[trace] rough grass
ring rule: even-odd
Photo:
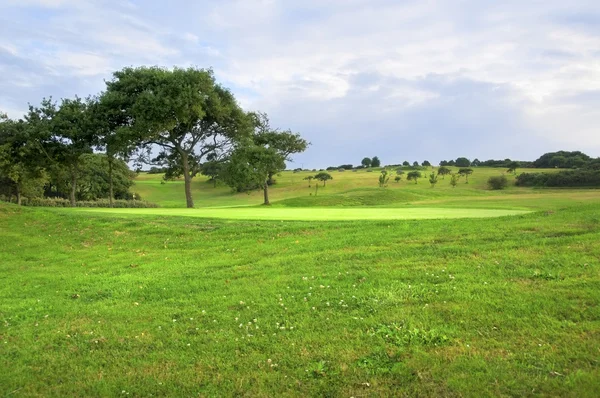
[[[598,203],[497,219],[350,221],[315,222],[245,221],[152,216],[129,217],[0,206],[0,391],[6,396],[442,396],[596,396],[600,388],[600,216]]]
[[[424,177],[418,184],[404,180],[398,183],[390,182],[386,188],[378,188],[378,170],[370,173],[363,170],[356,172],[331,172],[334,178],[316,192],[314,180],[309,189],[308,182],[302,178],[315,173],[309,172],[294,173],[287,170],[277,177],[277,184],[270,188],[270,197],[274,207],[405,207],[447,207],[517,209],[521,210],[559,208],[576,203],[583,203],[600,200],[600,190],[596,189],[579,190],[575,189],[539,189],[514,187],[514,175],[506,174],[511,186],[503,191],[492,191],[487,188],[487,180],[490,176],[503,174],[506,170],[495,168],[476,168],[473,175],[469,177],[469,185],[463,178],[455,189],[449,185],[449,178],[439,180],[438,184],[433,189]],[[196,207],[256,206],[262,204],[262,192],[232,193],[229,188],[222,186],[215,188],[204,177],[200,176],[193,180],[192,189]],[[161,185],[161,175],[152,175],[143,173],[138,176],[133,190],[141,195],[143,199],[160,204],[161,207],[186,207],[182,181],[171,181]]]

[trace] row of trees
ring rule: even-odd
[[[43,175],[54,168],[68,175],[71,205],[75,205],[77,188],[86,156],[102,150],[107,167],[109,199],[115,198],[114,179],[115,164],[128,161],[160,167],[165,173],[165,180],[183,177],[187,208],[194,206],[191,188],[192,178],[203,171],[237,189],[262,188],[268,205],[268,186],[274,174],[284,169],[292,154],[304,151],[309,143],[298,134],[272,128],[266,115],[261,113],[243,112],[231,92],[217,83],[211,70],[193,68],[172,70],[155,67],[124,68],[113,74],[112,80],[106,82],[106,90],[98,95],[86,98],[64,99],[57,103],[45,98],[39,106],[31,106],[23,119],[15,121],[2,115],[0,122],[0,177],[15,189],[19,198],[25,185],[46,186]]]

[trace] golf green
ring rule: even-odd
[[[428,219],[475,218],[497,217],[529,213],[529,211],[517,210],[450,208],[429,208],[423,207],[411,208],[303,208],[235,207],[229,208],[167,209],[159,208],[125,209],[93,208],[68,209],[70,211],[93,213],[102,213],[120,215],[147,215],[170,216],[181,216],[207,218],[259,220],[312,220],[316,221],[341,220],[405,220]]]

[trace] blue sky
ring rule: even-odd
[[[297,166],[316,168],[345,163],[359,164],[362,157],[378,155],[385,164],[427,159],[433,162],[463,156],[482,159],[503,158],[533,160],[546,151],[579,150],[600,157],[600,1],[509,1],[464,0],[446,1],[340,0],[216,0],[212,1],[2,0],[0,7],[0,109],[16,119],[27,109],[27,103],[38,104],[42,97],[71,97],[99,93],[112,72],[126,66],[148,65],[212,67],[219,81],[234,92],[244,109],[267,111],[274,126],[299,132],[313,143],[307,152],[295,157]]]

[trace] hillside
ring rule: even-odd
[[[316,173],[284,171],[276,177],[277,184],[270,188],[271,203],[276,207],[322,207],[326,206],[393,207],[427,206],[442,207],[529,209],[557,208],[577,203],[585,203],[600,199],[600,190],[595,189],[581,190],[520,188],[513,185],[515,177],[511,174],[506,174],[505,169],[480,167],[474,169],[467,185],[463,177],[455,189],[449,185],[449,176],[444,179],[440,177],[437,185],[432,189],[426,177],[430,170],[421,172],[425,176],[416,183],[406,180],[406,175],[402,175],[402,181],[394,182],[394,171],[387,188],[378,188],[379,171],[367,172],[366,170],[338,172],[332,171],[333,180],[327,182],[324,188],[320,182],[319,191],[315,192],[315,181],[308,188],[308,182],[303,178]],[[259,206],[262,202],[262,192],[234,193],[226,186],[213,187],[206,177],[198,176],[192,183],[194,199],[197,207]],[[164,183],[160,174],[139,173],[132,190],[139,194],[143,199],[157,203],[162,207],[185,207],[182,181],[171,181]],[[509,187],[501,191],[492,191],[487,188],[487,178],[505,173],[509,182]],[[551,169],[542,171],[555,171]]]

